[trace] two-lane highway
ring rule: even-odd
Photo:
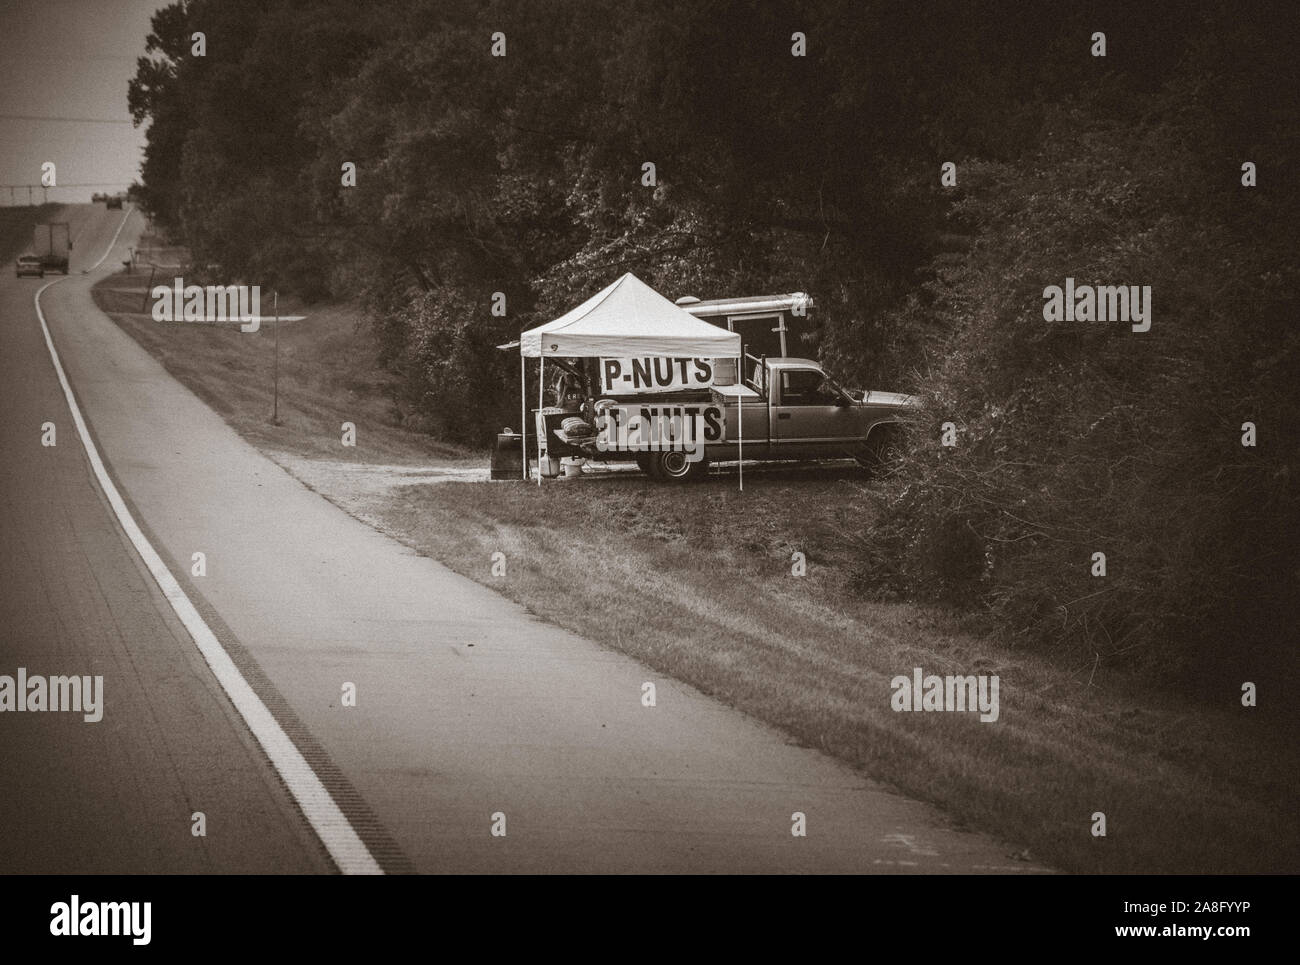
[[[8,265],[0,283],[0,675],[63,676],[103,676],[103,719],[89,724],[77,713],[30,711],[0,712],[0,870],[7,872],[313,872],[333,867],[234,711],[118,526],[91,474],[34,312],[33,294],[51,279],[15,279]],[[74,225],[73,272],[98,260],[124,215],[86,206],[71,206],[64,218]],[[54,424],[54,446],[42,445],[45,423]]]

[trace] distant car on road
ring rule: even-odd
[[[111,196],[106,199],[106,209],[122,209],[123,205],[123,199],[119,196]]]
[[[21,277],[25,275],[33,275],[43,278],[44,272],[44,268],[41,258],[34,254],[24,254],[17,258],[15,264],[17,277]]]

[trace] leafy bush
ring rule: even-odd
[[[935,327],[926,347],[932,364],[917,387],[925,406],[912,437],[918,441],[885,492],[887,545],[898,561],[880,579],[916,593],[978,599],[1004,634],[1027,641],[1068,644],[1090,658],[1145,666],[1184,678],[1215,679],[1206,669],[1276,668],[1293,659],[1300,522],[1297,476],[1300,340],[1291,321],[1300,307],[1300,270],[1294,262],[1295,200],[1260,199],[1214,168],[1224,160],[1195,152],[1196,134],[1211,128],[1196,112],[1153,111],[1142,126],[1105,120],[1103,111],[1073,107],[1049,116],[1039,150],[1018,164],[966,163],[952,218],[977,236],[967,258],[935,260],[927,290]],[[1151,285],[1152,329],[1138,334],[1125,322],[1044,322],[1043,289],[1069,277],[1078,284]],[[1243,422],[1254,422],[1262,436],[1254,449],[1240,444]],[[940,424],[959,427],[957,446],[941,446]],[[1093,553],[1105,553],[1106,576],[1093,576]]]

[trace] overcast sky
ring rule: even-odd
[[[59,187],[49,191],[49,200],[65,202],[88,200],[93,192],[121,190],[138,177],[144,130],[132,127],[127,107],[127,83],[134,75],[136,57],[143,55],[150,16],[168,0],[0,0],[0,186],[0,204],[10,204],[8,185],[40,184],[42,162],[54,161]],[[70,121],[24,120],[19,117],[71,117]],[[26,188],[15,191],[17,203],[26,203]],[[88,123],[86,119],[114,120],[121,123]]]

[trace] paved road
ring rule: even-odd
[[[883,790],[851,770],[635,662],[536,619],[517,605],[382,536],[314,494],[248,445],[89,303],[90,277],[75,276],[42,299],[65,367],[112,472],[142,525],[256,690],[297,743],[381,865],[392,872],[1033,871],[1007,857],[1013,849],[983,836],[949,830],[935,810]],[[18,733],[24,761],[0,773],[39,789],[0,805],[0,826],[52,830],[38,815],[47,806],[88,824],[79,839],[91,846],[123,819],[143,837],[168,810],[166,797],[198,800],[218,787],[234,797],[210,805],[222,818],[206,842],[221,870],[241,870],[255,860],[286,870],[321,866],[298,822],[195,658],[96,501],[71,434],[61,435],[56,467],[37,446],[37,428],[51,410],[66,419],[27,299],[35,285],[5,284],[5,522],[18,533],[21,552],[5,554],[6,627],[5,662],[32,665],[52,648],[67,649],[66,664],[111,667],[113,724],[50,723]],[[133,769],[158,756],[148,734],[166,742],[172,761],[208,763],[198,776],[175,764],[171,790],[156,790]],[[79,867],[85,856],[46,838],[23,853],[27,862],[56,853],[63,867]],[[168,840],[151,851],[154,868],[174,867],[189,842]],[[31,774],[39,763],[75,782],[67,795],[61,779]],[[790,835],[794,811],[807,814],[807,837]],[[206,553],[207,575],[188,576],[194,552]],[[640,703],[645,680],[657,683],[657,707]],[[344,684],[356,685],[356,706],[341,702]],[[505,837],[491,834],[495,814],[505,815]],[[242,853],[280,847],[275,861]]]
[[[45,282],[13,277],[7,264],[0,278],[0,613],[0,674],[103,675],[104,718],[89,724],[78,714],[4,712],[0,725],[0,872],[325,872],[331,865],[266,761],[117,526],[89,470],[34,313],[33,294]],[[122,215],[81,206],[67,209],[77,233],[72,270],[98,259]],[[41,425],[55,423],[56,446],[41,446]],[[205,813],[207,836],[192,835],[192,814]]]

